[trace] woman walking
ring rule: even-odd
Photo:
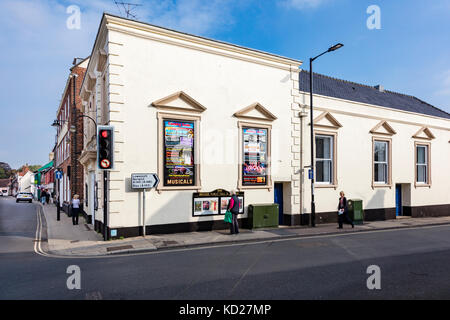
[[[73,225],[78,225],[79,207],[80,204],[79,195],[75,194],[72,200],[72,219]]]
[[[228,210],[232,213],[232,222],[230,225],[230,234],[237,234],[239,233],[239,229],[238,225],[237,216],[239,212],[239,199],[236,195],[236,193],[233,189],[231,192],[231,198],[228,204],[227,209]]]
[[[341,191],[340,194],[339,202],[338,207],[338,222],[339,226],[338,229],[342,229],[343,227],[343,221],[347,222],[352,225],[352,228],[354,228],[354,224],[352,220],[348,217],[348,213],[347,200],[343,191]]]

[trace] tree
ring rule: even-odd
[[[5,179],[10,177],[11,173],[11,168],[8,164],[4,162],[0,162],[0,179]]]

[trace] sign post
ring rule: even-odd
[[[145,237],[146,233],[145,216],[145,190],[147,189],[151,189],[156,188],[160,180],[159,179],[158,175],[154,173],[146,173],[144,174],[132,174],[131,177],[131,185],[132,189],[142,189],[143,191],[143,236]]]
[[[58,170],[56,171],[55,172],[55,178],[58,182],[57,193],[58,194],[57,199],[57,221],[60,221],[60,198],[59,194],[60,186],[60,180],[61,180],[63,175],[62,172],[63,171]]]

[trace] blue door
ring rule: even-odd
[[[277,203],[279,206],[279,225],[282,225],[283,223],[283,184],[281,183],[275,183],[274,198],[274,203]]]
[[[401,186],[402,185],[398,184],[396,186],[396,216],[402,216],[402,193]]]

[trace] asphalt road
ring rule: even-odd
[[[35,253],[33,249],[36,230],[36,204],[15,203],[13,199],[0,198],[0,299],[213,299],[228,300],[239,299],[450,299],[450,226],[431,227],[330,236],[262,243],[142,254],[116,257],[81,259],[44,257]],[[70,275],[65,272],[70,265],[79,266],[81,271],[81,289],[69,290],[65,284]],[[381,273],[381,290],[369,290],[366,283],[369,276],[366,269],[372,265],[379,266]]]

